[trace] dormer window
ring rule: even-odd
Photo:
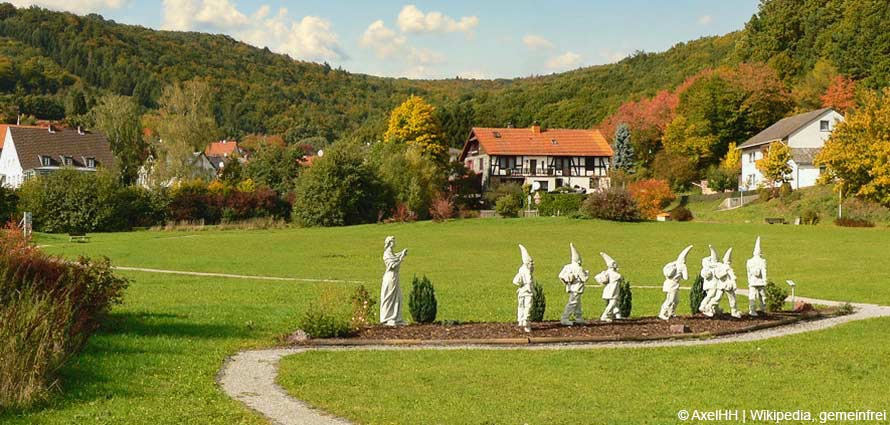
[[[820,120],[820,131],[825,132],[831,131],[830,130],[830,122],[827,120]]]
[[[42,166],[46,167],[51,165],[51,159],[50,157],[45,155],[41,155],[40,157],[40,161]]]
[[[86,157],[85,163],[87,168],[96,168],[96,165],[95,158],[88,157],[87,159]]]
[[[65,155],[61,156],[61,161],[63,166],[72,166],[73,164],[73,158],[70,156],[63,156]]]

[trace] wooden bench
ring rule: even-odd
[[[765,222],[768,224],[787,224],[786,220],[783,218],[765,218]]]
[[[89,241],[89,236],[87,236],[85,232],[69,232],[69,242],[75,242],[84,243]]]

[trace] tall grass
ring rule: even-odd
[[[23,407],[46,398],[57,383],[55,375],[64,362],[82,348],[89,337],[99,325],[99,321],[112,305],[119,302],[127,281],[112,274],[110,264],[107,259],[95,263],[84,257],[73,263],[46,255],[34,247],[13,227],[0,231],[0,335],[0,409]]]

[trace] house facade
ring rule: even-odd
[[[245,156],[237,141],[231,140],[223,140],[211,143],[205,148],[204,154],[216,170],[221,170],[224,166],[229,157],[235,157],[243,160]]]
[[[537,124],[530,128],[473,128],[458,158],[470,170],[481,174],[483,187],[489,187],[494,183],[512,182],[531,185],[534,190],[552,191],[563,186],[589,193],[609,186],[608,174],[613,152],[607,141],[598,130],[552,129],[543,129]]]
[[[25,181],[36,176],[48,174],[62,168],[68,168],[83,172],[95,172],[98,167],[113,167],[114,158],[107,140],[103,134],[75,129],[48,127],[32,127],[10,126],[5,131],[0,158],[0,179],[5,187],[18,188]]]
[[[815,186],[822,170],[814,164],[815,157],[822,148],[838,123],[843,122],[844,116],[829,107],[781,119],[736,148],[741,151],[742,170],[739,187],[743,190],[753,190],[770,184],[764,180],[762,173],[756,168],[756,162],[763,158],[770,145],[775,142],[780,142],[790,146],[792,159],[789,163],[793,171],[785,178],[794,189]]]

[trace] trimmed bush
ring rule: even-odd
[[[532,300],[529,315],[529,322],[543,322],[546,309],[546,297],[543,288],[544,287],[536,282],[533,286]]]
[[[618,304],[619,312],[622,318],[629,318],[632,312],[633,294],[632,295],[631,283],[626,279],[622,281],[619,287],[619,291]]]
[[[855,218],[849,218],[845,217],[843,218],[839,218],[834,220],[835,225],[845,227],[874,227],[874,223],[870,221],[865,219]]]
[[[820,220],[820,216],[817,210],[811,209],[807,209],[802,213],[801,220],[802,224],[813,225],[817,224]]]
[[[635,201],[642,217],[648,219],[655,219],[676,197],[671,191],[670,186],[666,180],[652,179],[647,179],[634,182],[628,185],[628,190]]]
[[[640,221],[641,217],[637,204],[629,192],[622,189],[615,188],[608,190],[594,193],[589,195],[582,205],[582,211],[590,217],[594,218],[614,221],[631,222]]]
[[[31,245],[13,225],[0,232],[0,325],[0,389],[0,411],[12,407],[25,407],[46,397],[52,388],[57,387],[57,372],[71,356],[80,351],[112,306],[119,303],[128,281],[114,275],[107,259],[97,261],[81,258],[74,262],[46,255]]]
[[[409,298],[409,308],[412,318],[415,323],[431,323],[435,321],[437,310],[437,301],[435,295],[435,291],[429,279],[425,276],[419,279],[415,274],[412,283],[412,289]]]
[[[699,307],[701,303],[704,299],[706,294],[703,288],[704,279],[700,275],[696,277],[696,278],[691,289],[689,298],[690,304],[690,311],[692,315],[699,314]]]
[[[511,194],[503,196],[497,200],[495,207],[496,212],[502,217],[517,217],[522,207],[521,197]]]
[[[671,220],[675,221],[684,222],[691,221],[694,219],[693,214],[688,208],[681,206],[672,209],[670,213]]]
[[[540,194],[540,203],[537,207],[539,216],[570,216],[580,210],[581,206],[587,196],[583,194],[544,193]]]
[[[782,311],[784,308],[785,301],[788,296],[788,291],[784,288],[777,285],[773,282],[769,281],[765,288],[766,297],[765,302],[767,311],[774,312]]]

